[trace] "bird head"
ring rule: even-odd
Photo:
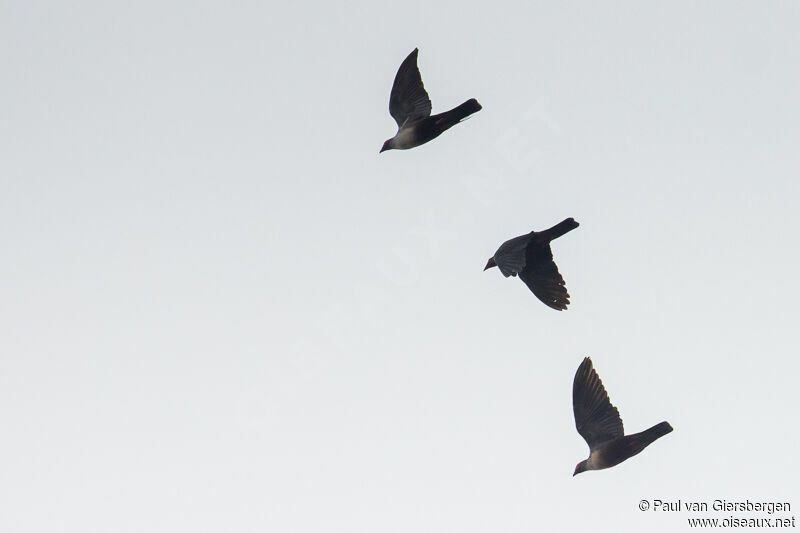
[[[379,153],[382,153],[383,151],[390,150],[391,148],[390,143],[391,139],[385,141]]]
[[[490,268],[497,266],[495,261],[494,258],[495,257],[490,257],[484,269],[484,271]]]
[[[573,477],[579,473],[583,472],[587,470],[587,460],[583,460],[576,465],[575,470],[573,474]]]

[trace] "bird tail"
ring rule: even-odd
[[[639,453],[656,440],[674,430],[668,422],[664,421],[642,432],[623,437],[618,449],[615,451],[624,457],[622,461]]]
[[[442,132],[463,120],[472,114],[482,109],[482,107],[476,99],[472,98],[449,111],[443,113],[437,118],[436,123]]]
[[[673,431],[672,427],[668,422],[664,421],[638,434],[639,439],[643,444],[642,449],[659,438]]]
[[[669,422],[662,422],[659,424],[657,424],[649,429],[642,431],[642,435],[651,442],[662,437],[668,433],[672,432],[672,426],[669,425]]]
[[[548,229],[540,232],[540,235],[548,242],[560,237],[579,226],[579,224],[572,218],[568,218],[563,221]]]

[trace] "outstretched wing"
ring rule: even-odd
[[[573,406],[576,428],[578,432],[588,444],[591,452],[608,442],[623,436],[624,432],[623,424],[618,411],[611,403],[602,382],[594,369],[590,358],[586,356],[575,375],[573,385]]]
[[[549,243],[542,244],[531,241],[526,250],[525,268],[519,274],[520,279],[524,282],[537,298],[550,307],[557,310],[565,310],[570,302],[565,283],[554,262]]]
[[[415,48],[403,62],[397,72],[391,92],[389,106],[390,113],[400,127],[405,123],[430,116],[432,107],[430,99],[424,87],[417,64],[418,49]]]
[[[505,277],[515,276],[521,272],[526,266],[526,249],[531,238],[532,234],[521,235],[505,242],[498,248],[493,257],[498,268]]]

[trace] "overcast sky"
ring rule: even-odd
[[[795,2],[374,2],[65,2],[0,0],[0,511],[0,530],[10,532],[530,533],[535,531],[684,532],[688,516],[724,518],[742,513],[641,513],[640,499],[789,501],[800,516],[798,404],[798,180],[800,170],[800,5]],[[631,433],[667,419],[676,430],[617,468],[571,476],[589,449],[575,430],[570,395],[574,371],[588,354]],[[502,241],[572,216],[582,225],[552,245],[572,299],[569,310],[557,313],[540,303],[521,282],[482,268]],[[434,141],[411,151],[377,152],[397,128],[387,109],[396,68],[413,48],[436,114],[475,96],[484,109]]]

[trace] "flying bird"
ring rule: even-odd
[[[555,310],[565,310],[570,302],[564,281],[553,259],[550,242],[555,239],[580,226],[573,218],[568,218],[551,228],[540,232],[533,231],[528,234],[519,236],[504,242],[487,262],[484,270],[497,266],[505,277],[518,275],[538,299]]]
[[[594,369],[590,358],[586,356],[576,373],[573,384],[573,408],[577,431],[589,445],[590,451],[589,458],[577,464],[573,476],[588,470],[597,470],[612,467],[639,453],[657,439],[673,431],[670,424],[664,421],[642,432],[630,435],[624,435],[623,424],[618,411],[611,403],[602,382]]]
[[[409,149],[423,144],[435,138],[470,115],[483,108],[473,97],[450,111],[431,116],[431,101],[424,87],[417,64],[418,49],[415,48],[402,63],[396,75],[390,96],[389,109],[398,126],[398,131],[394,137],[385,141],[380,152],[392,149]]]

